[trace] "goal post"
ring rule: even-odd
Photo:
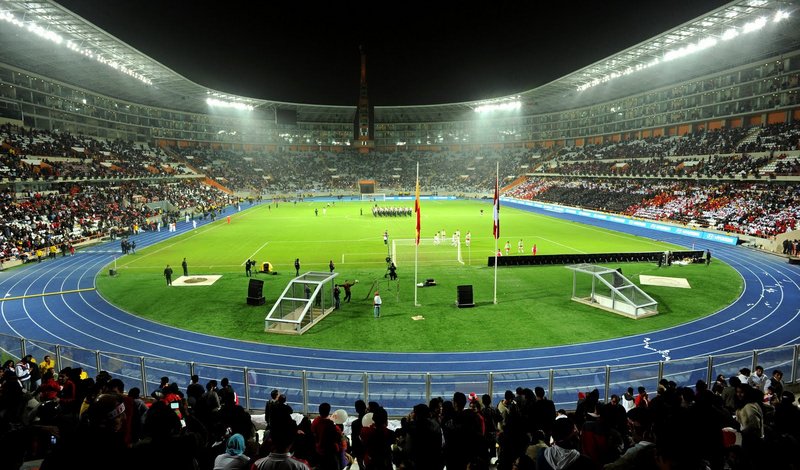
[[[374,202],[378,201],[382,202],[386,200],[386,194],[384,193],[362,193],[361,196],[361,200],[364,201]]]
[[[448,265],[465,264],[462,255],[462,243],[452,244],[449,239],[437,244],[432,239],[420,239],[417,257],[417,260],[420,265]],[[391,257],[396,266],[413,266],[415,261],[415,239],[392,239]]]

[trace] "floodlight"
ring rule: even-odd
[[[785,19],[788,19],[789,15],[789,13],[785,11],[780,11],[776,12],[773,18],[773,21],[777,23]]]
[[[213,98],[207,98],[206,103],[210,106],[214,107],[231,108],[239,110],[246,110],[250,111],[254,109],[253,105],[244,104],[246,103],[225,101],[219,99]]]
[[[738,30],[735,28],[730,28],[723,33],[722,38],[724,40],[729,40],[734,38],[738,36],[739,34]]]
[[[759,30],[765,27],[768,21],[766,17],[761,16],[738,26],[729,26],[719,37],[709,36],[695,43],[691,43],[665,52],[661,61],[657,58],[646,64],[638,64],[634,67],[629,66],[621,71],[613,71],[606,73],[602,76],[593,78],[591,72],[587,73],[585,78],[590,81],[576,87],[579,92],[622,76],[627,75],[635,71],[640,71],[658,64],[662,61],[671,61],[717,45],[718,39],[725,40],[730,40],[740,35]],[[645,48],[651,51],[655,51],[667,45],[677,45],[681,42],[681,38],[685,39],[698,29],[690,28],[676,33],[679,37],[668,36],[660,40],[654,40]],[[729,9],[723,13],[728,23],[749,13],[735,9]],[[789,12],[778,10],[771,19],[776,23],[789,18]],[[623,64],[617,64],[618,59],[609,59],[603,72],[609,70],[611,65],[623,66]],[[748,4],[752,6],[760,6],[768,4],[765,0],[753,0]],[[705,20],[699,24],[703,26],[713,26],[712,22]]]
[[[747,33],[758,30],[762,28],[766,25],[767,21],[765,17],[761,17],[753,21],[746,23],[743,27],[744,33]]]
[[[65,39],[56,32],[45,28],[31,21],[25,22],[17,19],[12,13],[5,11],[0,11],[0,19],[25,29],[34,34],[44,39],[60,45],[64,44],[68,49],[94,59],[103,64],[111,67],[122,72],[151,86],[152,81],[143,75],[118,63],[112,59],[108,59],[99,54],[78,45],[72,40],[67,40],[65,45]]]
[[[511,101],[500,103],[495,103],[482,105],[475,108],[474,111],[477,113],[489,112],[503,110],[516,110],[521,108],[522,104],[520,100]]]

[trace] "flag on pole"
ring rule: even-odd
[[[494,296],[493,303],[497,305],[497,276],[498,256],[500,256],[500,252],[497,245],[500,236],[499,213],[500,208],[499,191],[499,160],[497,164],[494,199],[493,216],[493,235],[495,239],[494,275]]]
[[[499,239],[500,235],[499,210],[500,211],[499,189],[498,184],[498,178],[496,178],[495,187],[494,199],[493,218],[493,235],[495,239]]]
[[[419,284],[417,283],[418,275],[418,254],[421,228],[420,199],[419,176],[419,164],[417,161],[416,170],[416,178],[415,201],[416,225],[415,255],[414,272],[414,306],[421,306],[417,301],[417,293]]]
[[[415,197],[415,203],[416,225],[416,238],[415,242],[418,246],[420,241],[421,225],[420,197],[420,192],[419,179],[417,174]]]

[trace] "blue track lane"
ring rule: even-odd
[[[609,340],[555,347],[485,352],[446,353],[389,353],[323,350],[266,345],[200,334],[166,326],[136,317],[109,304],[95,291],[42,296],[37,294],[92,288],[101,269],[119,255],[119,242],[111,242],[80,251],[73,257],[60,258],[55,262],[32,263],[18,269],[0,273],[0,295],[11,297],[31,295],[36,297],[0,302],[0,321],[4,332],[29,339],[108,352],[229,366],[316,371],[354,371],[412,373],[512,371],[652,363],[666,358],[675,359],[748,351],[793,344],[800,342],[800,268],[787,264],[787,259],[746,248],[730,246],[618,224],[563,214],[555,214],[507,202],[506,206],[635,235],[700,249],[710,248],[715,258],[729,264],[741,274],[745,284],[744,292],[733,304],[710,316],[665,330]],[[136,235],[137,246],[142,248],[165,240],[176,234],[163,231]],[[180,221],[177,234],[186,232],[192,225]]]

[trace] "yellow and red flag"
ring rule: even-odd
[[[420,241],[421,225],[420,197],[420,189],[418,176],[417,176],[415,196],[415,203],[416,225],[416,238],[415,242],[418,246]]]

